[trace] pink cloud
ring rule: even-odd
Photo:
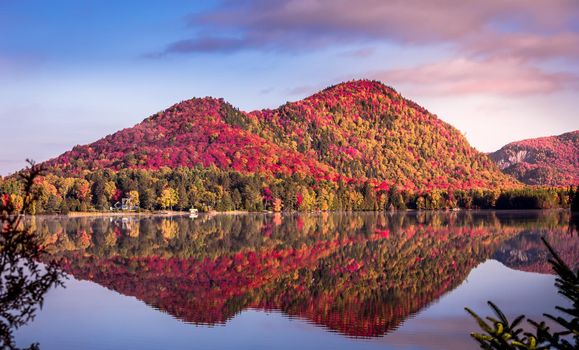
[[[401,88],[405,88],[417,94],[428,95],[486,94],[491,94],[511,96],[549,93],[565,89],[577,89],[579,79],[576,74],[563,72],[550,72],[531,66],[516,58],[476,60],[461,58],[422,65],[417,67],[379,71],[371,74],[375,77],[393,84]]]
[[[492,32],[502,25],[516,25],[518,30],[540,32],[561,32],[574,25],[579,17],[579,7],[574,0],[509,0],[464,1],[450,0],[406,0],[402,1],[360,0],[354,2],[347,0],[254,0],[248,2],[224,1],[221,7],[209,12],[189,16],[188,21],[193,28],[203,28],[214,36],[216,31],[234,31],[252,47],[259,45],[265,47],[280,46],[296,49],[308,45],[303,39],[326,42],[327,46],[347,41],[370,40],[388,40],[400,43],[427,43],[452,42],[485,32]]]
[[[476,56],[515,56],[527,60],[537,60],[560,59],[571,61],[576,61],[579,57],[579,33],[571,32],[563,32],[549,35],[529,33],[518,33],[506,35],[491,34],[481,35],[474,39],[463,44],[465,52]]]
[[[462,58],[426,64],[410,69],[394,69],[375,74],[392,84],[409,86],[429,94],[474,93],[520,95],[551,92],[576,87],[579,79],[572,67],[562,73],[545,70],[545,63],[564,61],[573,64],[579,60],[579,6],[576,0],[497,0],[475,1],[443,0],[359,0],[355,2],[348,0],[255,0],[244,2],[225,0],[220,6],[208,12],[192,15],[187,18],[188,24],[198,33],[195,37],[174,42],[166,47],[164,54],[175,53],[183,54],[200,52],[227,53],[246,50],[302,53],[350,45],[368,47],[358,51],[346,51],[343,55],[363,59],[377,52],[374,48],[384,44],[400,48],[443,45],[450,55]]]

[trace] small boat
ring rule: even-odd
[[[189,216],[190,218],[194,218],[198,217],[198,210],[194,208],[191,208],[189,211],[190,215]]]

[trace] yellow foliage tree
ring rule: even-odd
[[[304,187],[301,192],[302,196],[302,202],[300,206],[301,211],[302,210],[309,211],[317,209],[316,208],[316,194],[314,191]]]
[[[140,205],[139,192],[135,190],[133,190],[129,192],[129,197],[132,205],[134,206],[138,206]]]
[[[157,203],[164,209],[171,208],[178,203],[179,198],[177,192],[172,188],[165,188],[157,199]]]

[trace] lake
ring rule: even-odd
[[[544,312],[554,313],[555,305],[568,305],[556,292],[547,252],[539,238],[544,236],[568,263],[576,267],[579,260],[579,241],[575,227],[567,211],[492,212],[462,211],[453,212],[202,215],[196,218],[180,217],[35,217],[29,223],[45,240],[46,248],[68,275],[64,288],[51,289],[35,319],[15,332],[19,347],[39,341],[41,349],[301,349],[479,349],[468,333],[478,330],[476,323],[464,310],[465,305],[483,315],[491,315],[486,300],[492,300],[511,316],[522,314],[540,320]]]

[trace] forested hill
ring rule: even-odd
[[[184,101],[150,117],[134,127],[122,130],[89,145],[78,146],[47,163],[56,174],[74,176],[101,169],[117,170],[131,168],[156,170],[166,166],[172,168],[182,167],[191,168],[198,167],[258,175],[268,179],[296,177],[347,183],[369,181],[384,188],[394,185],[401,189],[416,190],[511,187],[518,184],[515,180],[503,174],[488,157],[471,147],[459,131],[380,82],[361,80],[334,85],[301,101],[288,103],[276,109],[247,112],[240,111],[221,99],[207,98]]]
[[[535,185],[563,186],[572,185],[579,185],[579,130],[555,136],[536,138],[511,143],[489,155],[504,172],[513,176],[526,184]]]

